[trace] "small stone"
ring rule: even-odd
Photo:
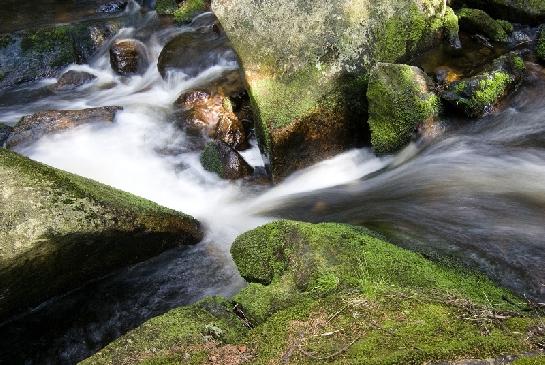
[[[52,86],[53,91],[62,91],[74,89],[85,84],[90,82],[96,78],[96,76],[90,73],[79,71],[70,70],[61,75],[58,80],[57,83]]]

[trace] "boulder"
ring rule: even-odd
[[[453,0],[451,5],[457,7],[466,5],[475,8],[482,9],[494,17],[507,20],[518,23],[534,24],[538,24],[545,21],[545,2],[540,0]]]
[[[203,235],[197,221],[191,217],[110,187],[33,161],[5,149],[0,149],[0,239],[0,321],[5,320],[8,316],[37,305],[47,299],[83,285],[86,281],[101,277],[119,268],[144,260],[172,247],[199,242]]]
[[[158,61],[158,69],[165,80],[169,71],[182,72],[189,77],[194,77],[214,65],[227,62],[236,63],[236,56],[230,45],[228,40],[223,32],[215,31],[216,28],[204,27],[194,31],[184,32],[178,35],[168,42],[160,53]]]
[[[31,115],[23,117],[15,126],[11,134],[6,142],[6,147],[10,149],[30,144],[34,142],[45,135],[59,132],[85,124],[98,122],[103,123],[113,123],[116,112],[123,109],[117,106],[109,106],[107,107],[91,108],[80,110],[56,110],[44,111]]]
[[[492,111],[497,103],[504,97],[517,88],[521,83],[525,74],[526,67],[522,58],[516,52],[512,52],[497,59],[484,71],[472,77],[452,82],[448,86],[441,94],[441,98],[450,106],[469,117],[474,118],[479,118]]]
[[[195,90],[183,93],[177,100],[175,104],[181,112],[180,121],[184,129],[190,132],[196,132],[204,134],[211,138],[220,140],[236,150],[242,150],[247,148],[248,146],[246,133],[242,122],[234,112],[232,104],[229,98],[220,93],[212,93],[205,90]]]
[[[369,132],[365,122],[367,113],[365,90],[370,69],[378,62],[401,62],[446,38],[453,38],[457,28],[457,18],[442,0],[363,1],[341,0],[316,0],[310,7],[307,3],[290,1],[213,0],[212,7],[240,59],[256,118],[256,133],[265,162],[275,182],[295,171],[368,141]]]
[[[140,41],[133,39],[122,39],[114,42],[110,48],[110,60],[112,69],[119,74],[125,76],[144,73],[149,63],[145,45]]]
[[[88,83],[96,79],[96,76],[90,73],[81,71],[70,70],[61,75],[58,79],[56,84],[51,87],[53,91],[62,91],[71,90]]]
[[[104,43],[120,29],[122,24],[119,19],[104,19],[65,25],[58,25],[0,35],[0,88],[7,87],[17,84],[34,81],[47,77],[56,77],[60,70],[73,63],[87,63]]]
[[[379,153],[389,153],[396,152],[410,142],[412,136],[419,126],[433,124],[438,120],[440,105],[440,101],[433,91],[433,83],[425,73],[417,67],[399,64],[378,63],[372,70],[370,75],[367,95],[369,106],[369,118],[368,122],[371,130],[371,139],[374,150]]]
[[[503,24],[495,20],[485,12],[478,9],[462,8],[458,13],[459,24],[461,29],[467,32],[474,33],[478,33],[486,36],[490,39],[497,42],[506,42],[508,39],[508,35],[504,28]]]
[[[289,221],[278,221],[242,234],[232,245],[231,253],[239,271],[250,283],[237,294],[229,298],[211,297],[189,306],[177,308],[150,320],[115,341],[84,361],[80,365],[139,364],[294,364],[318,365],[405,364],[450,364],[450,359],[499,358],[509,354],[519,354],[528,361],[519,364],[543,364],[539,351],[534,354],[535,342],[541,339],[540,327],[545,316],[522,299],[495,285],[486,278],[454,264],[432,262],[421,255],[397,247],[360,228],[337,224],[323,224],[315,225]],[[486,322],[477,321],[474,316],[482,316]],[[485,360],[479,364],[497,364]],[[490,335],[482,336],[484,328]]]
[[[128,4],[128,1],[124,0],[115,0],[104,4],[100,5],[97,10],[97,13],[101,13],[110,14],[118,13],[124,11]]]
[[[0,122],[0,148],[3,147],[4,143],[6,142],[13,130],[13,127],[10,126]]]
[[[223,142],[219,141],[212,141],[207,144],[200,158],[202,166],[208,171],[216,173],[219,176],[224,179],[235,180],[251,175],[253,170],[238,152]]]

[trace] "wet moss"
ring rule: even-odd
[[[514,361],[511,365],[544,365],[545,363],[545,355],[539,355],[535,356],[529,356],[523,357]]]
[[[315,225],[281,220],[240,236],[233,245],[235,260],[249,277],[270,281],[270,285],[252,283],[230,300],[216,298],[185,308],[177,309],[151,320],[108,346],[82,364],[143,363],[160,359],[158,363],[173,364],[181,358],[188,363],[205,364],[212,360],[222,364],[224,352],[243,362],[254,364],[288,363],[305,364],[322,364],[325,358],[330,364],[415,364],[464,358],[484,358],[535,351],[542,338],[528,333],[545,318],[528,309],[526,301],[495,285],[483,276],[458,266],[433,263],[420,255],[394,246],[360,228],[337,224],[323,224]],[[272,265],[255,264],[251,261],[272,260]],[[219,329],[220,336],[210,336],[210,328]],[[322,283],[325,290],[315,293],[316,283]],[[234,345],[237,352],[227,352]]]
[[[185,0],[173,13],[175,21],[179,23],[185,23],[189,22],[199,13],[203,12],[207,10],[209,5],[209,1],[205,0]]]
[[[432,92],[428,91],[427,78],[421,70],[407,65],[385,64],[378,64],[371,74],[367,95],[369,102],[369,125],[371,129],[371,142],[376,152],[383,153],[395,152],[401,148],[409,142],[413,133],[418,125],[438,118],[440,106],[439,98]]]
[[[200,161],[205,170],[216,173],[221,177],[224,173],[224,168],[221,157],[220,153],[215,143],[210,141],[205,147],[200,157]]]
[[[508,34],[509,34],[513,33],[514,29],[514,28],[513,24],[508,21],[499,19],[495,21],[504,29],[504,31]]]
[[[174,14],[178,7],[176,0],[157,0],[155,9],[158,14],[163,15],[170,15]]]
[[[499,23],[482,10],[467,8],[462,8],[458,13],[458,17],[460,22],[460,26],[465,30],[469,32],[477,32],[482,34],[497,42],[505,42],[509,38],[501,23]]]
[[[537,56],[540,61],[545,61],[545,27],[543,24],[539,29],[537,41],[536,52]]]

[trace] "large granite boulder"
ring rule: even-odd
[[[0,149],[0,275],[0,322],[10,315],[23,311],[51,297],[83,285],[86,281],[100,277],[122,267],[144,260],[170,248],[185,244],[195,244],[203,237],[197,220],[181,213],[161,207],[151,202],[84,178],[43,165],[4,149]]]
[[[261,149],[273,178],[276,182],[296,170],[365,142],[368,138],[365,92],[369,71],[376,62],[400,62],[446,37],[450,42],[457,27],[456,19],[443,0],[404,0],[400,1],[342,0],[320,0],[311,2],[297,1],[214,0],[212,7],[240,59],[257,118],[256,129]]]
[[[434,124],[438,120],[440,105],[440,100],[433,91],[433,81],[418,67],[400,64],[379,63],[371,70],[367,94],[369,105],[369,118],[368,122],[371,130],[371,139],[374,150],[380,153],[387,153],[396,152],[408,143],[418,127]]]
[[[45,135],[59,132],[85,124],[94,123],[113,123],[116,112],[123,108],[116,106],[105,107],[91,108],[79,110],[52,110],[39,112],[22,118],[14,127],[12,132],[6,142],[6,147],[11,149],[20,146],[28,145],[37,140]]]

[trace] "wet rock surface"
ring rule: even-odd
[[[492,111],[499,101],[519,86],[523,80],[526,68],[523,60],[517,52],[512,52],[497,59],[483,72],[472,77],[452,82],[448,86],[441,94],[441,97],[449,106],[471,118],[478,118]]]
[[[214,93],[204,90],[188,91],[181,95],[177,100],[175,104],[180,111],[180,123],[183,128],[191,133],[202,133],[211,138],[220,140],[236,150],[242,150],[248,148],[247,135],[244,125],[237,115],[233,112],[233,105],[228,97],[220,93]]]
[[[11,133],[12,133],[13,129],[12,127],[0,122],[0,148],[3,147],[4,144],[7,140]]]
[[[169,248],[187,244],[194,244],[202,240],[202,232],[198,222],[193,218],[107,186],[33,161],[5,149],[0,149],[0,204],[2,208],[0,223],[0,281],[2,285],[2,294],[0,298],[0,322],[8,316],[25,310],[53,296],[81,286],[89,280],[104,276],[116,269],[147,259]]]
[[[12,132],[6,142],[6,148],[12,148],[19,147],[27,145],[48,134],[55,133],[82,125],[92,123],[113,123],[116,112],[123,108],[116,106],[110,106],[108,107],[103,107],[78,110],[63,110],[59,111],[55,110],[39,112],[32,115],[23,117],[14,127]]]
[[[113,43],[110,48],[110,56],[111,66],[114,71],[119,74],[125,76],[136,74],[143,73],[147,67],[149,63],[145,45],[140,41],[133,39],[121,39],[123,40],[118,40]]]
[[[213,172],[222,178],[232,180],[239,179],[250,175],[254,172],[252,168],[238,152],[223,142],[219,141],[214,141],[207,144],[200,158],[202,166],[208,171]]]
[[[56,84],[51,87],[54,91],[62,91],[71,90],[88,83],[96,79],[96,76],[90,73],[79,71],[70,70],[59,77]]]

